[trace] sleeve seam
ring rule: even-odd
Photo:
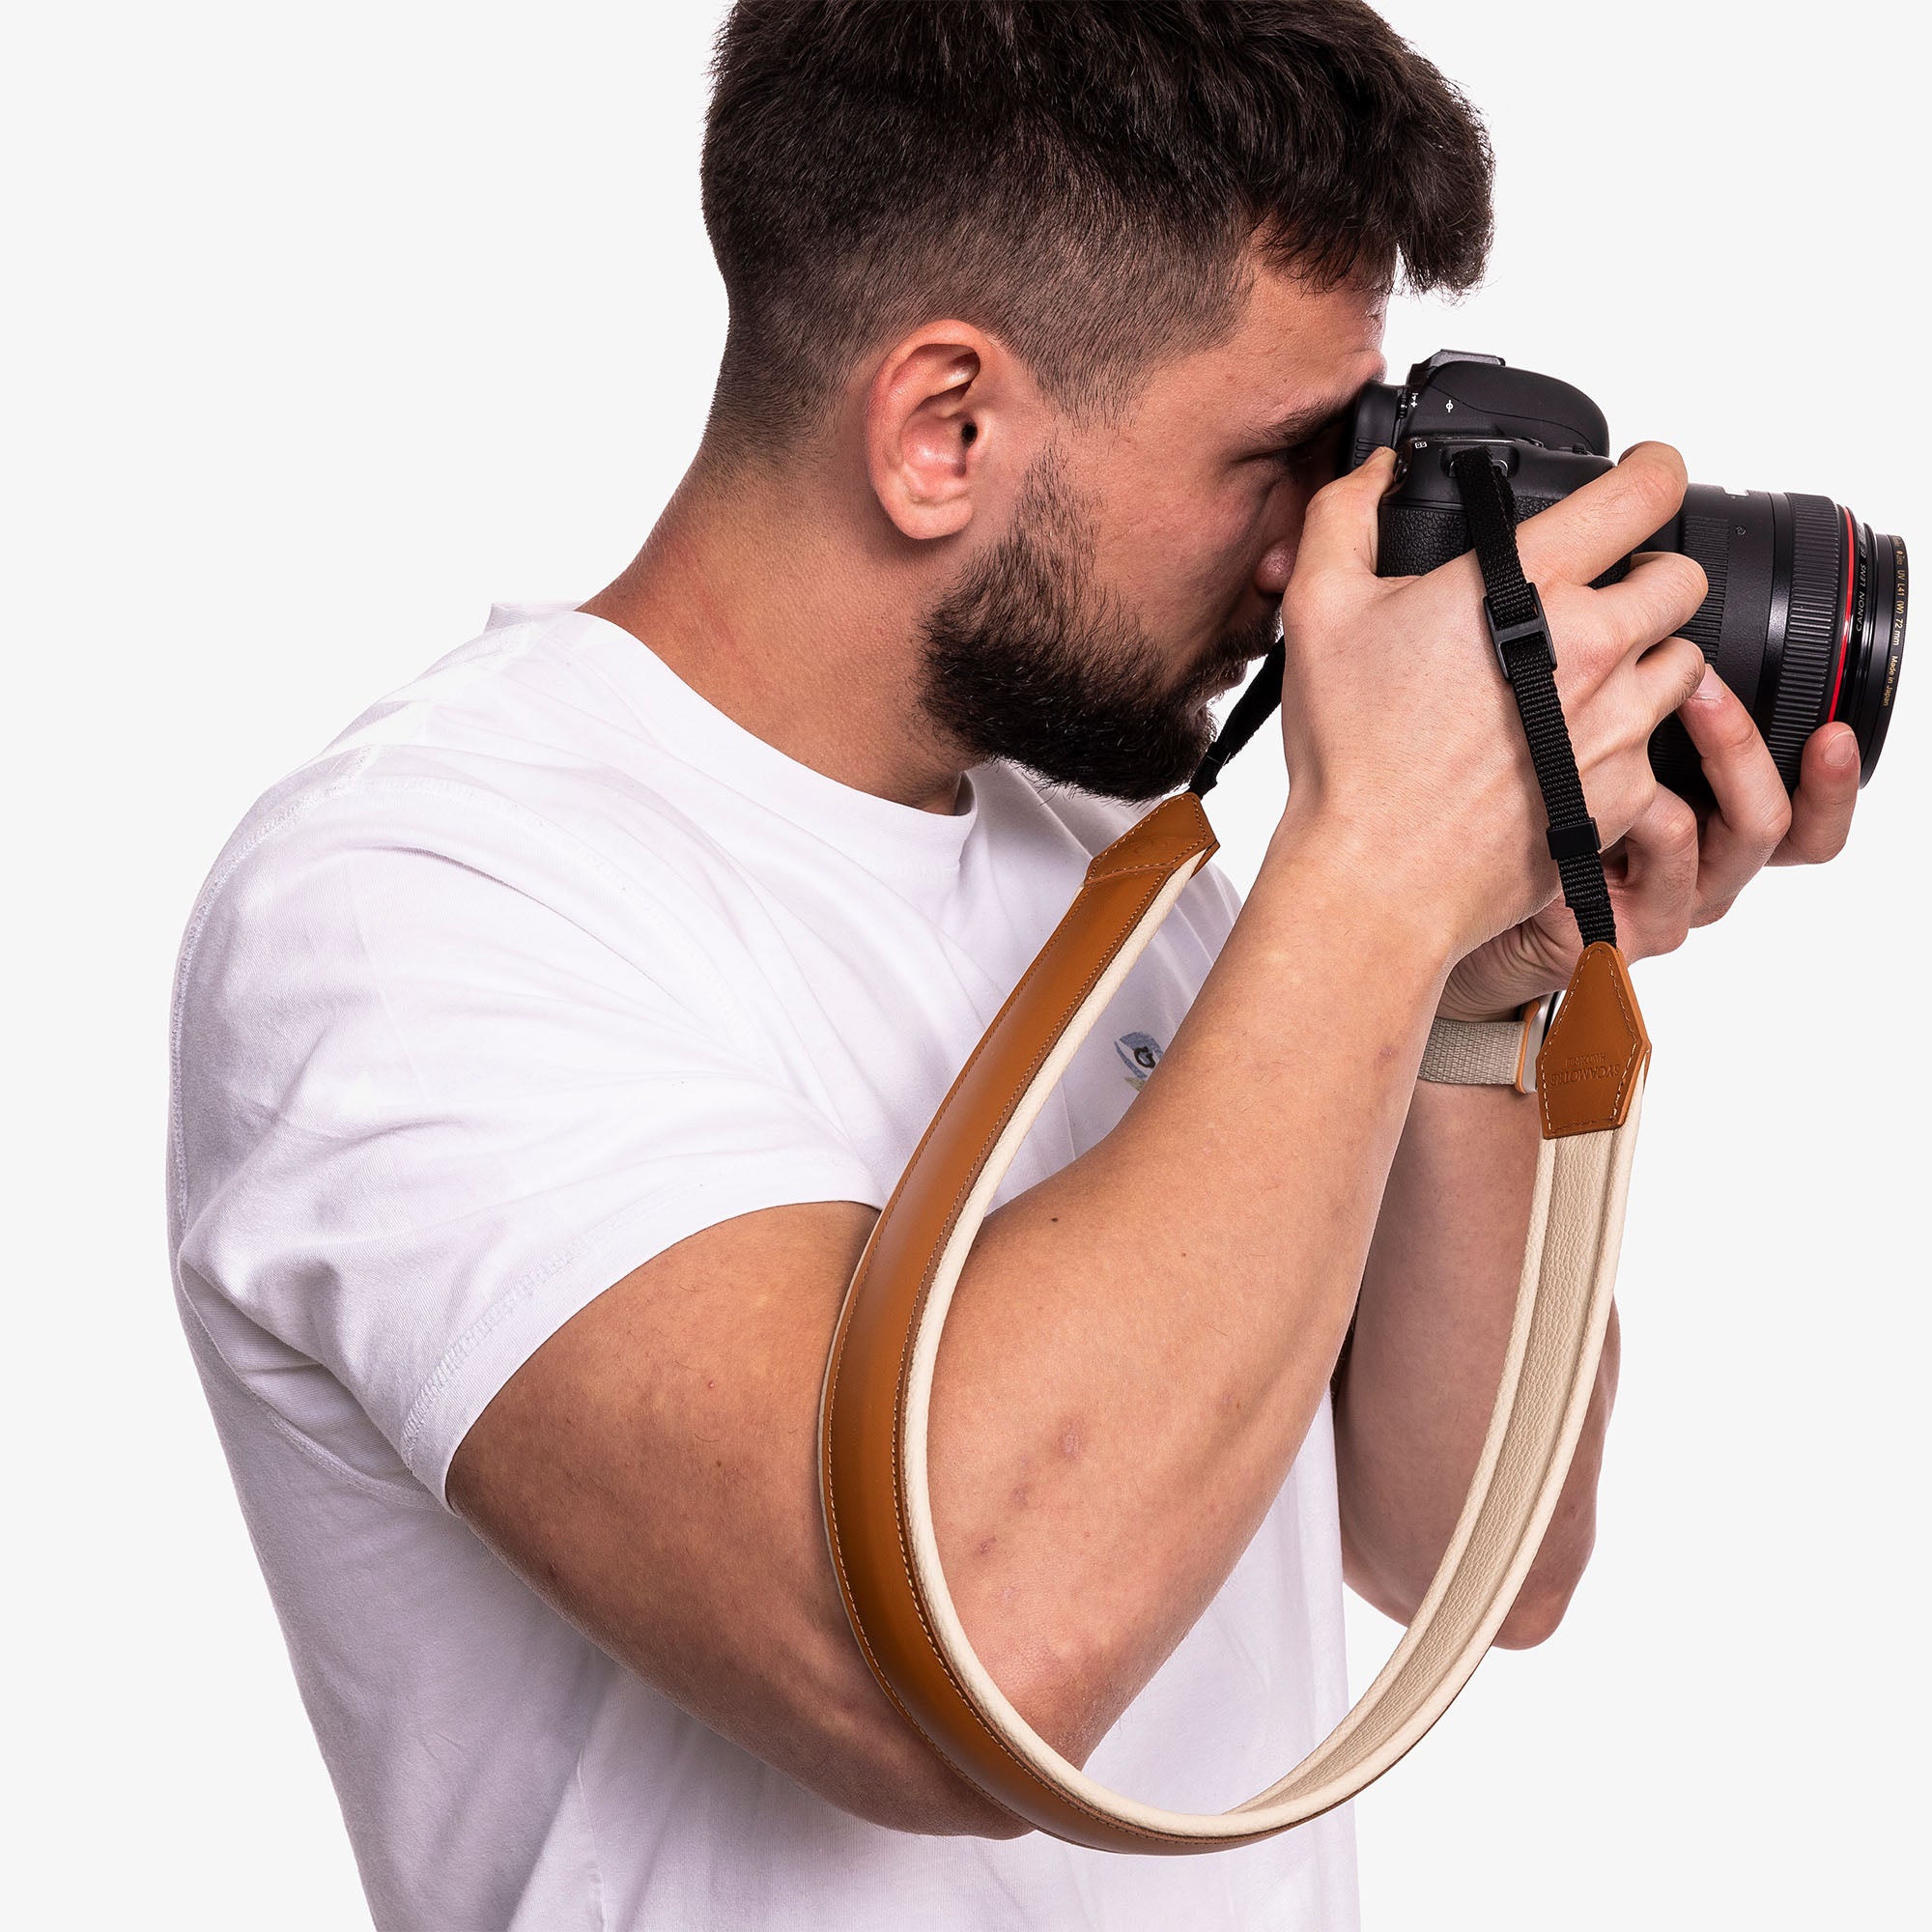
[[[613,1251],[639,1218],[665,1205],[663,1196],[653,1194],[635,1202],[597,1228],[569,1243],[500,1294],[447,1349],[417,1392],[397,1442],[398,1453],[434,1500],[448,1506],[442,1492],[447,1467],[426,1474],[420,1463],[426,1429],[465,1366],[549,1283],[602,1257],[609,1267],[617,1265]],[[743,1184],[723,1191],[721,1211],[677,1234],[649,1255],[637,1257],[591,1291],[571,1316],[632,1271],[683,1239],[761,1207],[797,1206],[820,1200],[861,1198],[853,1183],[863,1182],[864,1205],[876,1207],[874,1181],[854,1153],[850,1162],[828,1156],[809,1163],[790,1162],[783,1180]],[[446,1445],[437,1444],[436,1455],[440,1458]]]

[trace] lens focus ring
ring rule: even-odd
[[[1837,648],[1844,586],[1844,516],[1831,498],[1791,493],[1788,497],[1792,520],[1793,550],[1787,621],[1772,716],[1764,727],[1765,740],[1788,787],[1796,789],[1804,742],[1823,720],[1828,685]]]

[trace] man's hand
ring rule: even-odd
[[[1711,668],[1698,688],[1678,713],[1698,753],[1717,806],[1702,817],[1677,794],[1662,789],[1605,859],[1621,947],[1631,960],[1673,952],[1692,929],[1722,918],[1746,885],[1765,865],[1823,864],[1845,844],[1858,794],[1860,759],[1854,731],[1839,722],[1820,726],[1805,744],[1797,794],[1787,795],[1766,745],[1746,708]],[[1558,894],[1537,914],[1479,948],[1454,968],[1439,1009],[1446,1018],[1502,1017],[1535,996],[1566,984],[1581,950],[1575,919]]]
[[[1516,706],[1482,639],[1482,580],[1474,555],[1466,554],[1419,578],[1377,576],[1378,508],[1392,477],[1392,452],[1381,451],[1311,499],[1282,610],[1286,655],[1281,718],[1291,788],[1280,838],[1311,837],[1330,850],[1350,850],[1363,875],[1437,924],[1448,960],[1460,960],[1538,915],[1557,887],[1545,840],[1543,805]],[[1678,510],[1687,484],[1681,457],[1664,444],[1641,443],[1611,469],[1518,526],[1524,570],[1540,587],[1559,649],[1557,679],[1586,796],[1606,838],[1621,838],[1646,817],[1660,794],[1645,750],[1656,725],[1687,701],[1704,668],[1700,651],[1678,632],[1706,598],[1705,575],[1691,558],[1662,552],[1641,555],[1618,582],[1598,589],[1596,580]]]

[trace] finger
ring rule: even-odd
[[[1379,502],[1391,484],[1396,458],[1393,447],[1380,447],[1354,469],[1325,485],[1310,498],[1305,512],[1296,554],[1297,569],[1302,564],[1374,576],[1377,563]]]
[[[1519,526],[1519,546],[1526,575],[1534,582],[1552,576],[1574,583],[1587,583],[1635,550],[1677,515],[1688,481],[1683,460],[1675,449],[1660,442],[1636,444],[1614,468]]]
[[[1660,789],[1624,837],[1625,876],[1616,895],[1619,941],[1631,960],[1675,951],[1688,934],[1698,898],[1699,838],[1696,815],[1686,802],[1669,792]]]
[[[1706,924],[1722,916],[1747,883],[1765,865],[1785,835],[1791,819],[1791,806],[1770,752],[1745,706],[1711,668],[1707,668],[1699,685],[1678,714],[1698,754],[1717,806],[1706,822],[1698,873],[1698,904],[1692,923]]]
[[[1699,687],[1707,668],[1701,649],[1690,639],[1678,636],[1665,639],[1639,656],[1630,668],[1637,686],[1639,709],[1645,722],[1645,737],[1666,717],[1679,710]]]
[[[1835,723],[1819,727],[1806,742],[1801,763],[1801,782],[1791,801],[1791,827],[1769,862],[1774,865],[1821,864],[1836,855],[1846,842],[1859,789],[1860,756],[1855,733],[1849,724]]]
[[[1652,644],[1682,630],[1702,605],[1709,591],[1705,571],[1691,558],[1673,553],[1650,553],[1637,562],[1620,582],[1588,593],[1596,617],[1624,644],[1622,655]]]

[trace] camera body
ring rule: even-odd
[[[1607,451],[1608,428],[1601,408],[1572,384],[1529,371],[1512,369],[1496,356],[1443,351],[1412,368],[1403,387],[1371,384],[1358,395],[1346,434],[1349,469],[1356,467],[1379,445],[1393,444],[1398,454],[1394,482],[1380,511],[1379,575],[1422,575],[1470,548],[1462,502],[1448,467],[1451,457],[1473,443],[1484,445],[1508,471],[1520,519],[1550,506],[1613,466]]]
[[[1827,497],[1690,486],[1678,516],[1636,548],[1690,554],[1704,569],[1710,586],[1705,602],[1684,628],[1755,719],[1787,789],[1796,789],[1804,743],[1821,723],[1843,718],[1858,733],[1863,783],[1873,773],[1889,724],[1904,647],[1908,559],[1900,539],[1869,528]],[[1342,465],[1352,469],[1381,445],[1397,449],[1396,475],[1379,512],[1378,575],[1423,575],[1471,548],[1461,498],[1447,466],[1457,452],[1480,444],[1507,470],[1520,520],[1549,507],[1611,468],[1607,423],[1601,409],[1576,386],[1484,355],[1444,350],[1413,367],[1402,386],[1373,383],[1360,390],[1343,433]],[[1662,782],[1696,804],[1712,802],[1697,753],[1673,717],[1651,739],[1651,761]],[[1630,566],[1625,557],[1596,582],[1614,582]]]

